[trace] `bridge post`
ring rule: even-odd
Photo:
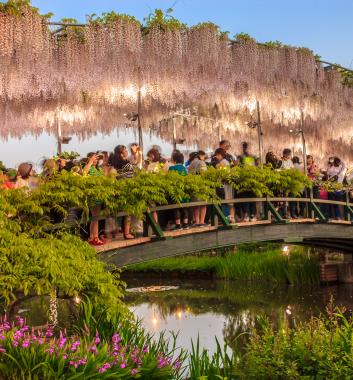
[[[277,222],[284,222],[284,220],[276,209],[274,205],[268,198],[268,196],[266,196],[266,201],[265,206],[266,206],[265,208],[269,214],[269,220],[271,220],[271,216],[272,214],[276,221]]]
[[[211,222],[212,226],[218,227],[219,225],[219,219],[220,219],[224,227],[226,227],[226,228],[231,226],[228,219],[224,214],[221,208],[218,204],[213,204],[211,218]]]
[[[270,221],[271,221],[271,213],[268,206],[268,195],[266,195],[266,200],[267,201],[263,202],[264,215],[264,219]]]
[[[350,192],[346,191],[346,204],[344,208],[345,212],[345,219],[348,221],[352,222],[353,210],[349,205],[350,201],[349,197],[349,193]]]
[[[314,201],[312,200],[314,199],[313,194],[313,188],[311,187],[309,191],[309,196],[310,200],[309,207],[307,207],[308,217],[312,219],[315,219],[315,212],[313,208],[310,206],[312,205]]]
[[[314,201],[313,194],[313,190],[311,187],[310,192],[310,196],[309,213],[309,217],[314,220],[316,215],[318,217],[320,221],[325,222],[327,221],[326,217],[323,214],[320,209]]]
[[[160,226],[155,220],[153,217],[152,213],[148,212],[147,214],[146,212],[146,218],[144,222],[144,230],[143,235],[146,237],[150,237],[152,236],[152,232],[154,232],[158,239],[159,238],[164,238],[164,234],[163,231]]]

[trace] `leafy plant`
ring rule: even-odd
[[[35,11],[36,12],[38,12],[38,8],[32,7],[31,2],[31,0],[8,0],[8,1],[4,3],[0,3],[0,13],[4,13],[9,14],[16,16],[22,16],[24,8],[29,8]]]
[[[308,55],[313,56],[314,54],[312,50],[306,47],[300,47],[296,49],[298,50],[297,51],[305,55]]]
[[[81,155],[77,152],[71,151],[72,152],[66,151],[65,151],[60,154],[60,158],[62,158],[68,160],[74,160],[80,156]],[[55,160],[59,159],[59,156],[56,156],[52,158],[56,159]]]
[[[351,319],[346,319],[340,311],[328,312],[327,316],[322,316],[303,323],[294,328],[290,328],[286,319],[283,322],[283,327],[276,331],[267,320],[263,321],[261,329],[253,330],[242,363],[242,372],[246,374],[249,379],[270,379],[327,378],[350,378],[353,374],[353,368],[351,357],[353,352],[352,335],[353,327]]]
[[[262,43],[259,45],[267,48],[279,48],[283,47],[283,46],[282,42],[281,42],[277,40],[275,41],[270,41]]]
[[[99,24],[108,25],[120,20],[132,23],[134,23],[141,26],[141,24],[135,17],[125,14],[120,14],[113,11],[109,12],[103,12],[101,16],[97,16],[96,14],[92,14],[88,16],[88,21],[89,23],[99,25]]]
[[[256,42],[256,40],[247,33],[242,32],[237,34],[234,37],[237,42],[247,43],[252,42]]]
[[[349,87],[353,87],[353,70],[349,70],[344,68],[339,67],[335,67],[336,70],[341,74],[342,78],[342,83],[347,86]]]
[[[166,29],[175,30],[182,30],[186,29],[187,25],[181,22],[172,15],[174,9],[170,8],[165,12],[161,9],[156,9],[152,12],[144,19],[145,24],[144,33],[148,33],[149,29],[156,28],[163,30],[168,30]]]
[[[64,228],[52,230],[53,225],[45,211],[52,208],[40,204],[38,194],[31,195],[21,189],[10,191],[0,191],[0,298],[8,303],[24,296],[35,294],[48,294],[55,288],[60,297],[73,297],[79,294],[85,294],[91,297],[91,301],[106,304],[112,314],[125,309],[121,301],[124,284],[119,279],[119,271],[113,274],[108,271],[104,264],[97,259],[95,251],[86,243],[79,238],[67,232]]]
[[[31,0],[8,0],[5,2],[0,2],[0,13],[10,14],[11,15],[19,17],[24,15],[24,9],[28,9],[37,14],[39,14],[39,9],[31,4]],[[50,12],[48,13],[40,16],[42,17],[46,20],[50,19],[53,15],[53,14],[54,13]]]

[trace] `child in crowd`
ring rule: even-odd
[[[187,171],[184,165],[184,156],[180,151],[176,150],[172,153],[172,155],[171,159],[172,163],[172,164],[169,168],[170,173],[171,172],[176,172],[180,175],[184,175],[183,176],[187,175]],[[183,228],[185,229],[188,228],[188,210],[183,208],[179,209],[174,210],[175,221],[175,225],[174,229],[179,230]],[[185,199],[181,201],[184,203],[189,202],[187,201],[189,200]],[[181,225],[181,220],[183,221],[183,225]]]

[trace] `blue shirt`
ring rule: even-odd
[[[187,175],[187,171],[184,165],[182,164],[176,164],[174,165],[169,167],[169,171],[176,171],[181,175]]]

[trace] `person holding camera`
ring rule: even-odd
[[[130,150],[131,154],[128,158],[129,161],[139,169],[141,170],[143,167],[143,153],[140,146],[136,143],[132,143],[130,146]]]
[[[95,200],[89,205],[90,211],[92,218],[90,225],[90,233],[88,243],[93,246],[100,246],[106,244],[99,237],[99,216],[102,208],[102,204],[99,200]],[[95,153],[89,153],[87,156],[88,161],[83,170],[83,176],[100,176],[105,175],[101,169],[98,164],[103,160],[103,155]]]

